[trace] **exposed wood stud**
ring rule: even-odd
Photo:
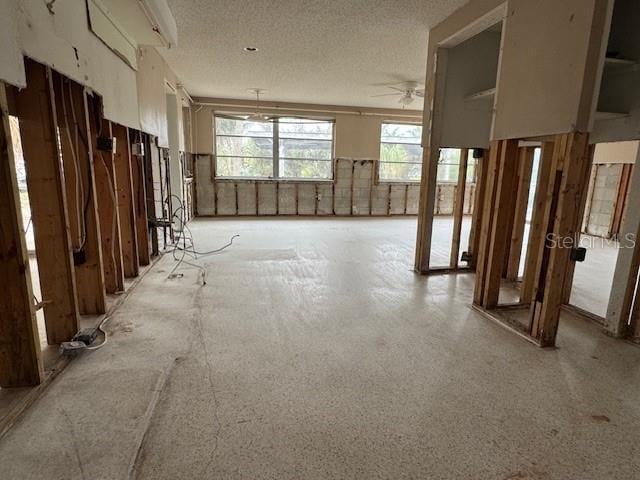
[[[131,155],[131,166],[134,204],[138,259],[139,265],[150,265],[150,245],[146,196],[145,168],[144,170],[145,155]],[[131,143],[142,142],[142,134],[136,131],[131,139]]]
[[[464,209],[465,192],[468,160],[468,149],[465,148],[460,150],[458,177],[457,185],[455,191],[453,210],[453,224],[452,243],[450,255],[450,268],[455,269],[458,267],[461,241],[462,223],[463,221]]]
[[[114,157],[117,186],[117,194],[121,231],[121,242],[124,273],[125,277],[134,277],[138,275],[139,267],[138,260],[137,233],[135,217],[136,206],[133,188],[129,133],[127,127],[112,123],[113,135],[116,139],[116,151]],[[174,213],[170,210],[170,216]]]
[[[119,213],[117,195],[117,180],[115,170],[115,165],[112,153],[99,151],[97,147],[97,141],[98,131],[102,137],[112,137],[111,126],[109,122],[100,118],[98,100],[94,97],[89,104],[90,119],[93,125],[91,139],[93,148],[96,183],[96,199],[99,212],[102,246],[103,265],[106,291],[112,293],[124,291],[124,272],[123,268]]]
[[[32,284],[20,205],[20,201],[10,131],[7,102],[4,83],[0,82],[0,268],[0,277],[4,292],[0,296],[0,340],[0,388],[38,385],[43,380],[43,371],[36,317],[33,301]]]
[[[84,262],[75,266],[79,313],[84,314],[101,314],[106,312],[106,296],[99,219],[96,201],[96,189],[93,158],[93,146],[90,139],[92,135],[89,122],[88,108],[84,88],[54,72],[52,77],[61,149],[67,197],[67,204],[73,250],[82,253],[85,258]]]
[[[486,168],[486,163],[488,159],[486,155],[486,151],[484,151],[483,156],[477,159],[475,171],[476,173],[476,186],[474,190],[474,194],[473,207],[470,230],[468,252],[471,258],[470,267],[475,269],[477,261],[477,253],[479,248],[480,232],[480,226],[482,222],[484,197],[485,189],[486,191],[487,176],[483,173]]]
[[[561,248],[565,239],[576,238],[578,221],[581,216],[581,210],[586,191],[587,171],[590,166],[590,159],[587,133],[571,133],[556,136],[554,152],[554,161],[555,171],[552,175],[548,191],[554,193],[550,207],[549,224],[547,231],[548,237],[536,290],[535,304],[532,310],[531,335],[538,340],[541,346],[553,346],[556,338],[560,311],[563,302],[564,284],[567,277],[566,271],[576,263],[570,260],[571,248]]]
[[[544,246],[546,231],[545,227],[548,220],[546,210],[546,206],[550,200],[548,196],[548,186],[553,167],[553,156],[554,142],[544,142],[541,148],[534,201],[530,226],[530,233],[527,247],[525,264],[523,278],[520,291],[520,302],[524,304],[528,304],[532,302],[536,280],[538,276],[539,261],[541,257]]]
[[[505,254],[510,236],[510,221],[512,217],[512,196],[517,178],[517,170],[518,140],[504,140],[500,151],[499,168],[495,197],[495,201],[493,205],[494,212],[492,220],[488,252],[483,299],[483,307],[492,308],[498,304],[501,279],[505,261]]]
[[[517,191],[510,240],[508,259],[506,265],[506,278],[511,281],[516,281],[518,277],[522,248],[524,241],[526,218],[531,180],[534,155],[535,151],[533,147],[520,147],[519,157]]]
[[[48,344],[57,344],[71,339],[78,329],[78,316],[77,293],[64,185],[64,177],[57,142],[57,129],[55,101],[53,95],[51,70],[26,58],[25,63],[27,86],[16,94],[17,113],[19,117],[31,207],[40,282],[43,299]]]

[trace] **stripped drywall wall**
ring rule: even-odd
[[[22,53],[19,40],[18,29],[18,3],[12,0],[0,0],[0,80],[21,87],[25,86],[26,81],[25,76],[24,66],[22,62]]]
[[[202,216],[265,215],[325,215],[360,216],[413,215],[417,214],[420,185],[416,183],[377,182],[378,161],[372,160],[337,159],[334,164],[334,180],[324,181],[260,180],[246,180],[214,178],[213,173],[214,156],[210,155],[196,155],[195,168],[196,214]],[[456,183],[441,183],[439,187],[439,200],[436,204],[436,215],[452,215]],[[475,183],[466,186],[465,215],[472,212],[475,193]]]
[[[589,198],[589,203],[587,206],[587,213],[583,230],[587,234],[605,238],[609,238],[611,234],[611,227],[622,170],[623,164],[594,164],[591,175],[592,189]]]

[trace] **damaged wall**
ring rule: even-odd
[[[196,213],[200,216],[270,215],[325,215],[358,216],[414,215],[418,212],[419,183],[378,182],[376,176],[378,161],[374,160],[337,159],[334,163],[335,179],[325,181],[256,180],[214,179],[213,174],[213,155],[195,155]],[[456,185],[452,183],[441,183],[439,201],[436,205],[436,214],[447,215],[452,214]],[[468,184],[466,190],[465,213],[472,213],[475,184]]]

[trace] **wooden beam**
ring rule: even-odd
[[[116,187],[121,228],[121,241],[124,273],[125,277],[134,277],[138,275],[139,268],[138,259],[137,232],[135,214],[135,200],[133,186],[129,135],[127,127],[112,123],[112,131],[116,141],[116,151],[114,157],[116,177]]]
[[[618,184],[617,193],[614,206],[614,214],[613,214],[609,231],[611,236],[615,236],[619,235],[626,204],[627,197],[632,171],[634,164],[623,164],[619,182]]]
[[[455,192],[453,211],[453,223],[452,244],[450,258],[450,268],[454,269],[458,268],[461,240],[462,224],[464,212],[465,189],[466,185],[468,158],[468,149],[464,148],[460,152],[458,179]]]
[[[513,218],[513,193],[517,180],[518,140],[511,139],[502,141],[499,170],[492,223],[486,270],[485,287],[483,298],[483,306],[489,309],[498,305],[500,285],[506,259],[506,251],[508,247],[511,230],[510,226]]]
[[[469,239],[469,243],[467,251],[471,259],[469,266],[475,270],[477,263],[477,253],[479,249],[480,231],[480,226],[482,223],[483,208],[487,181],[486,180],[487,176],[483,173],[486,168],[486,163],[488,159],[486,155],[486,151],[484,151],[483,156],[476,159],[476,165],[475,169],[476,175],[476,180],[473,207]]]
[[[97,144],[97,136],[112,137],[110,122],[102,119],[100,102],[97,97],[93,97],[89,103],[89,109],[92,128],[91,143],[92,141],[95,168],[96,188],[96,201],[99,212],[104,275],[106,292],[113,293],[124,292],[124,269],[123,269],[119,214],[116,195],[117,183],[115,172],[115,164],[112,153],[99,150]]]
[[[79,310],[81,314],[101,314],[106,312],[105,283],[103,271],[100,230],[95,195],[96,188],[94,175],[93,152],[85,92],[83,87],[54,72],[52,78],[63,163],[71,237],[75,255],[84,258],[76,262],[75,271]]]
[[[25,63],[27,86],[16,94],[16,106],[20,124],[35,240],[39,276],[43,300],[48,344],[57,344],[71,339],[78,329],[78,311],[75,275],[69,229],[63,171],[57,141],[57,129],[55,101],[53,97],[51,69],[26,58]]]
[[[132,155],[131,160],[132,182],[134,195],[135,217],[137,241],[138,253],[138,261],[140,265],[150,265],[150,244],[148,224],[146,184],[145,177],[145,165],[146,145],[145,150],[143,155]],[[144,144],[143,138],[141,132],[135,132],[132,136],[132,142],[137,143]]]
[[[426,147],[423,150],[423,159],[419,203],[417,236],[416,243],[415,272],[426,274],[429,270],[433,221],[435,202],[437,170],[437,165],[439,150]]]
[[[37,385],[43,380],[43,370],[29,264],[23,225],[9,122],[7,100],[4,83],[0,82],[0,277],[3,290],[0,298],[0,341],[0,387],[5,388]]]
[[[548,191],[553,193],[550,207],[549,226],[547,230],[547,241],[545,246],[540,277],[537,286],[535,304],[532,310],[531,334],[544,347],[554,345],[558,327],[560,310],[563,303],[563,295],[567,269],[572,267],[574,263],[570,260],[571,250],[565,242],[570,242],[576,238],[578,221],[587,187],[587,171],[590,166],[590,159],[587,133],[570,133],[556,136],[553,163],[555,168],[550,180]]]
[[[529,195],[532,172],[534,153],[535,149],[532,147],[521,147],[519,154],[518,181],[511,236],[510,238],[509,255],[507,262],[506,279],[513,281],[517,281],[518,275],[522,248],[524,240],[524,236]]]
[[[538,266],[544,247],[546,231],[546,227],[548,220],[546,208],[550,198],[548,195],[548,187],[553,167],[553,158],[554,142],[546,142],[542,145],[540,156],[532,216],[530,227],[530,233],[525,260],[525,267],[520,292],[520,302],[527,305],[533,301],[534,290],[536,281],[539,275]]]
[[[492,141],[489,151],[488,161],[485,169],[483,166],[483,175],[486,175],[486,185],[484,195],[484,201],[482,207],[483,212],[479,230],[478,248],[476,258],[476,272],[473,303],[482,307],[484,297],[488,255],[489,255],[490,236],[493,222],[494,206],[496,195],[497,179],[499,172],[502,145],[504,144],[500,141]]]

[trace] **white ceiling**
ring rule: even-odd
[[[370,97],[392,91],[382,85],[406,81],[425,82],[427,31],[469,0],[172,0],[168,1],[178,26],[178,47],[161,52],[192,96],[251,99],[248,88],[264,88],[263,100],[290,102],[386,108],[398,108],[397,97]],[[247,53],[242,49],[247,46],[258,47],[258,53]],[[422,110],[422,100],[418,99],[410,108]]]

